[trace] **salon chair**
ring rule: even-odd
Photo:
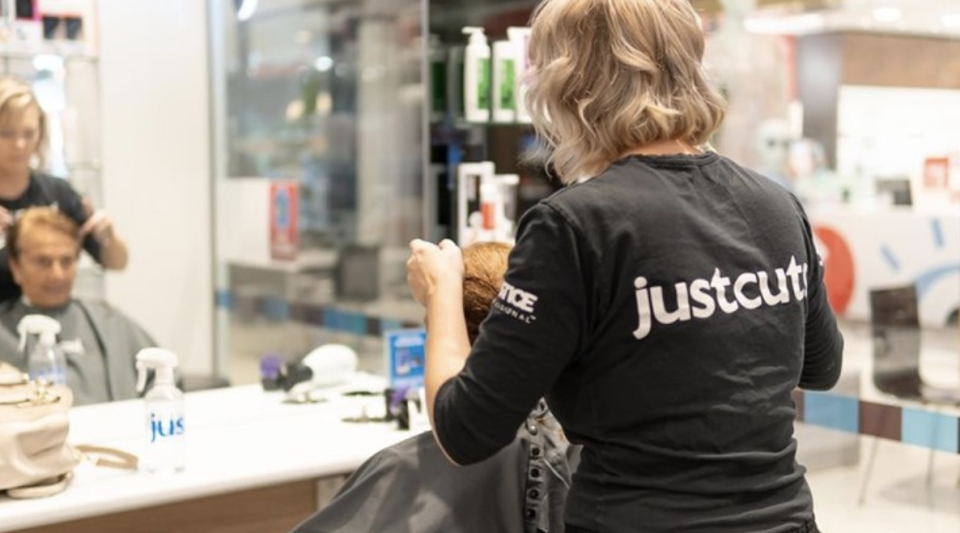
[[[921,331],[918,308],[918,301],[915,284],[876,289],[870,291],[872,351],[872,380],[877,390],[896,402],[915,402],[929,408],[960,406],[960,390],[934,386],[924,381],[921,372]],[[870,458],[860,487],[859,504],[864,504],[866,490],[876,459],[880,437],[874,437]],[[934,451],[931,447],[926,480],[927,491],[931,489]],[[893,421],[880,420],[881,427]],[[886,417],[892,413],[900,416],[896,412],[884,411]]]

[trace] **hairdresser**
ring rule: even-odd
[[[20,211],[32,206],[53,206],[79,225],[83,248],[106,269],[123,270],[129,261],[127,246],[116,232],[112,221],[103,210],[97,210],[74,190],[66,180],[40,172],[47,148],[49,130],[46,117],[30,87],[15,78],[3,77],[0,81],[0,235],[14,221]],[[15,283],[10,270],[7,249],[0,249],[0,303],[21,296],[20,287]]]
[[[724,116],[724,103],[703,74],[704,38],[699,19],[688,0],[546,0],[534,12],[529,52],[532,69],[526,100],[539,136],[550,145],[553,169],[568,186],[530,209],[521,220],[504,283],[471,349],[461,311],[463,264],[460,251],[453,242],[412,241],[407,283],[427,312],[426,381],[428,411],[439,446],[451,461],[462,466],[482,461],[510,443],[530,410],[543,396],[571,442],[583,445],[581,460],[566,501],[566,533],[817,533],[813,496],[796,457],[794,388],[829,389],[839,379],[843,341],[826,297],[822,267],[807,218],[797,199],[770,179],[704,147]]]

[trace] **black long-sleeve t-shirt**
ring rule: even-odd
[[[567,187],[534,207],[522,218],[503,287],[461,373],[442,386],[435,407],[435,429],[445,450],[457,463],[468,464],[487,458],[512,440],[518,426],[540,397],[545,398],[571,440],[585,446],[567,503],[567,522],[596,532],[772,533],[802,531],[813,523],[812,499],[796,454],[793,426],[796,412],[790,392],[796,388],[829,389],[838,381],[843,341],[826,298],[822,269],[807,219],[797,200],[779,185],[716,154],[692,156],[632,156],[617,162],[603,173],[579,185]]]

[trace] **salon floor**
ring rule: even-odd
[[[832,466],[812,468],[807,477],[813,492],[819,527],[825,533],[955,533],[960,531],[960,454],[933,452],[926,448],[885,440],[876,441],[870,437],[857,437],[821,429],[828,437],[853,446],[854,457],[841,461],[834,457]],[[924,330],[922,340],[921,372],[927,381],[946,387],[960,388],[960,334],[954,329]],[[843,376],[837,392],[875,399],[879,398],[870,380],[872,347],[868,325],[860,323],[842,324],[845,340]],[[804,439],[804,428],[799,428],[798,435],[801,456],[812,448],[823,447],[824,438]],[[874,448],[877,454],[861,501],[861,492]],[[818,462],[831,463],[823,460],[823,454],[816,454]],[[855,389],[846,390],[851,383]]]
[[[872,474],[867,484],[863,504],[859,503],[861,486],[873,445],[872,438],[861,438],[861,462],[848,466],[827,468],[808,473],[808,481],[813,492],[818,524],[824,533],[954,533],[960,531],[960,455],[934,452],[931,484],[927,485],[927,475],[931,452],[925,449],[889,441],[881,441]]]

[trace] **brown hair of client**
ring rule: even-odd
[[[75,222],[55,208],[46,206],[35,206],[23,210],[12,225],[7,229],[6,242],[6,247],[11,258],[16,261],[20,259],[22,235],[37,226],[45,226],[69,236],[77,242],[79,251],[80,238],[78,234],[79,228]]]
[[[463,281],[463,305],[469,340],[472,345],[478,336],[480,323],[487,317],[492,303],[499,293],[507,267],[507,261],[511,246],[503,243],[487,242],[470,245],[463,249],[464,276]]]

